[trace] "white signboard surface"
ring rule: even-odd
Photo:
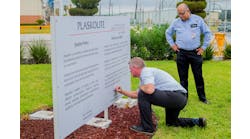
[[[53,42],[52,57],[53,90],[53,100],[54,122],[55,138],[64,138],[78,128],[87,122],[101,112],[109,107],[116,100],[122,96],[114,92],[114,87],[117,85],[121,85],[125,90],[130,90],[130,74],[128,64],[130,57],[130,29],[129,18],[124,16],[114,16],[110,17],[96,16],[89,17],[73,16],[64,17],[62,16],[56,17],[51,17],[52,28],[52,38]]]

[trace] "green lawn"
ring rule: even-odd
[[[203,65],[203,75],[204,77],[206,94],[208,99],[211,104],[207,105],[204,104],[199,101],[196,91],[195,86],[193,75],[191,71],[191,66],[189,72],[189,98],[188,103],[184,110],[180,113],[180,117],[207,117],[208,126],[204,130],[198,127],[190,128],[169,127],[165,126],[165,111],[163,108],[155,106],[153,108],[156,114],[160,119],[158,126],[159,127],[153,139],[160,139],[164,138],[169,139],[215,139],[231,139],[231,61],[205,61]],[[179,81],[176,64],[172,61],[166,62],[162,61],[152,62],[147,62],[147,66],[157,67],[166,71],[173,75],[176,80]]]
[[[205,86],[206,94],[208,99],[211,104],[207,105],[199,102],[195,87],[193,76],[190,68],[189,83],[189,98],[188,103],[184,110],[180,114],[181,117],[206,117],[208,122],[208,126],[204,129],[197,127],[191,128],[169,127],[165,126],[165,112],[163,108],[155,106],[152,107],[155,112],[157,117],[160,119],[158,123],[158,129],[156,133],[153,138],[157,139],[212,139],[210,138],[219,139],[226,139],[231,138],[231,61],[205,61],[203,65],[203,74],[205,82]],[[21,83],[20,102],[21,104],[20,109],[21,115],[27,114],[44,107],[52,107],[52,94],[51,71],[51,65],[20,65],[21,75]],[[168,72],[179,82],[178,75],[176,65],[174,61],[147,61],[146,64],[150,67],[156,67],[164,70]],[[132,89],[135,89],[138,85],[138,79],[132,79]]]
[[[20,73],[20,111],[22,115],[25,114],[30,113],[37,110],[38,109],[46,107],[52,107],[53,102],[52,101],[52,80],[51,65],[49,64],[42,64],[38,65],[21,65],[20,68],[21,72]]]

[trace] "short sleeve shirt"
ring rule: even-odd
[[[145,85],[150,83],[154,85],[156,89],[161,90],[172,91],[181,90],[185,93],[187,92],[172,76],[166,72],[162,70],[156,68],[144,67],[142,70],[140,77],[140,85]]]

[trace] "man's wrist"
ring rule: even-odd
[[[122,87],[120,90],[121,95],[122,94],[124,94],[123,91]]]

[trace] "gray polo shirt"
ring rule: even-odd
[[[185,94],[187,92],[172,76],[166,72],[162,70],[156,68],[144,67],[142,70],[140,77],[140,85],[143,85],[151,83],[154,84],[155,88],[159,90],[174,91],[178,90],[182,90]]]

